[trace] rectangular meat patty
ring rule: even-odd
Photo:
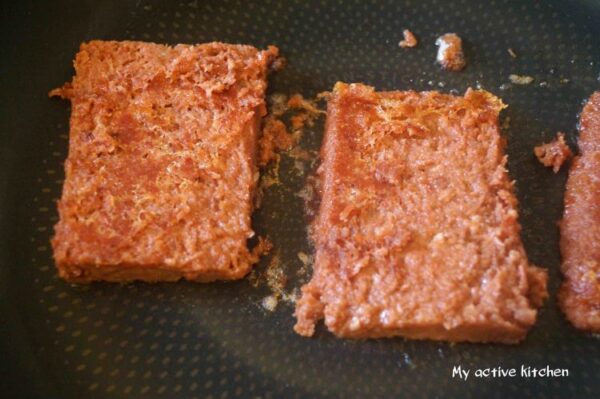
[[[459,341],[514,343],[523,339],[536,320],[537,310],[546,296],[546,272],[529,264],[521,240],[513,186],[507,174],[503,140],[498,128],[498,115],[504,104],[489,92],[468,90],[463,98],[432,92],[376,92],[366,85],[337,83],[328,105],[325,139],[321,151],[322,163],[319,170],[322,189],[320,209],[313,228],[316,256],[312,280],[304,287],[296,309],[297,324],[294,329],[301,335],[312,336],[317,320],[323,318],[328,329],[339,337],[366,338],[401,335],[408,338]]]
[[[59,217],[52,244],[60,277],[72,282],[145,280],[150,281],[186,279],[198,281],[241,278],[248,272],[257,257],[248,250],[246,240],[254,234],[251,228],[252,197],[257,178],[256,151],[260,120],[265,113],[264,99],[268,65],[278,52],[274,46],[263,52],[249,46],[216,43],[170,46],[139,42],[94,41],[82,44],[74,63],[76,73],[72,82],[50,93],[70,100],[72,107],[70,123],[69,154],[65,164],[65,178],[62,195],[58,205]]]
[[[570,168],[565,194],[563,219],[561,223],[561,238],[562,270],[564,279],[559,296],[559,302],[568,319],[576,328],[600,334],[600,92],[596,92],[589,99],[580,116],[580,132],[578,142],[580,153],[573,161]]]

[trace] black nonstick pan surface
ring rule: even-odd
[[[532,148],[562,130],[576,149],[576,122],[583,100],[600,87],[600,2],[596,1],[350,1],[175,1],[162,3],[143,1],[12,2],[2,6],[0,149],[0,386],[2,397],[79,398],[155,398],[318,397],[329,398],[402,397],[417,398],[600,397],[600,340],[572,329],[559,312],[554,298],[560,282],[557,222],[561,215],[566,170],[556,175],[539,165],[532,154]],[[513,346],[406,341],[402,339],[348,341],[336,339],[321,326],[313,339],[300,338],[293,331],[292,305],[280,303],[273,313],[264,310],[260,301],[271,292],[264,283],[255,288],[249,281],[207,284],[190,283],[69,286],[56,277],[49,241],[57,218],[55,203],[60,194],[67,146],[69,104],[47,98],[47,91],[71,79],[71,63],[80,43],[91,39],[133,39],[167,43],[219,41],[278,46],[289,62],[286,69],[270,78],[270,93],[301,93],[308,97],[331,88],[337,80],[368,83],[382,90],[405,89],[464,92],[467,87],[482,87],[500,96],[510,106],[502,115],[511,119],[507,132],[510,175],[516,180],[523,240],[532,263],[548,268],[550,295],[525,343]],[[310,253],[302,200],[297,194],[307,175],[294,172],[294,160],[283,154],[279,184],[269,188],[253,220],[256,233],[270,237],[290,278],[289,289],[300,285],[298,252]],[[454,31],[464,38],[468,65],[462,73],[443,72],[434,64],[436,36]],[[568,369],[568,378],[475,378],[475,369],[488,367],[517,368],[524,366]],[[306,131],[300,147],[317,150],[322,136],[322,121]],[[404,28],[412,29],[421,42],[415,50],[397,47]],[[524,86],[509,84],[509,74],[531,75],[536,81]],[[451,376],[454,365],[472,371],[467,382]],[[263,271],[269,261],[268,256],[257,268]],[[511,47],[518,58],[508,55]]]

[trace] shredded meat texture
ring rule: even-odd
[[[72,82],[49,94],[68,98],[72,105],[68,158],[65,164],[66,177],[58,206],[59,218],[52,241],[54,255],[60,276],[70,282],[147,280],[152,281],[187,279],[197,281],[242,278],[266,247],[262,242],[251,253],[246,243],[254,234],[251,228],[252,198],[256,183],[256,156],[260,119],[266,112],[265,102],[266,78],[269,65],[279,52],[274,46],[263,52],[249,46],[216,43],[170,46],[139,42],[92,41],[82,44],[75,60],[76,73]]]
[[[559,295],[559,302],[569,321],[577,328],[600,334],[600,92],[596,92],[589,99],[580,116],[580,132],[578,142],[580,153],[572,162],[566,187],[563,219],[560,225],[561,237],[562,270],[564,279]]]
[[[454,33],[448,33],[439,37],[436,41],[436,45],[438,46],[437,61],[444,69],[452,71],[461,71],[466,65],[466,61],[463,50],[462,43],[462,39]]]
[[[259,143],[259,151],[258,164],[261,166],[265,166],[276,157],[277,152],[282,151],[289,150],[294,146],[295,142],[294,137],[290,134],[289,134],[285,125],[281,120],[273,117],[267,117],[264,122],[264,126],[262,132],[262,136]]]
[[[317,107],[313,101],[305,99],[301,94],[294,94],[289,98],[288,103],[288,107],[292,109],[301,109],[311,114],[315,115],[319,115],[325,113]]]
[[[291,115],[290,121],[293,129],[296,130],[302,129],[306,124],[312,125],[313,124],[313,120],[310,113],[302,111],[292,116]]]
[[[399,46],[403,48],[412,48],[417,46],[418,42],[415,36],[410,30],[406,29],[404,30],[403,31],[403,38],[404,39],[399,42]]]
[[[560,170],[561,166],[573,156],[572,152],[564,140],[564,133],[559,132],[554,140],[549,143],[545,143],[535,147],[534,149],[534,153],[540,163],[547,167],[552,167],[553,172],[556,173]]]
[[[294,94],[288,99],[287,105],[291,110],[295,110],[295,112],[290,118],[292,129],[296,132],[301,132],[306,125],[313,126],[316,119],[325,113],[315,105],[315,101],[306,99],[300,94]],[[316,99],[320,99],[321,92]]]
[[[317,320],[323,319],[327,328],[337,336],[349,338],[369,338],[401,335],[408,338],[459,341],[514,343],[523,339],[536,320],[537,310],[546,296],[546,272],[529,263],[520,238],[516,199],[506,168],[506,158],[498,124],[498,114],[505,104],[488,92],[469,90],[461,97],[431,92],[377,92],[369,85],[337,83],[328,104],[325,138],[321,150],[322,163],[319,169],[321,203],[312,231],[316,252],[312,279],[303,289],[296,308],[296,332],[305,336],[313,335]]]

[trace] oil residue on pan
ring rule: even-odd
[[[600,86],[600,54],[597,50],[600,33],[600,4],[580,1],[491,2],[393,1],[170,2],[141,1],[125,3],[113,0],[105,2],[54,2],[42,5],[24,1],[8,5],[3,16],[3,88],[8,99],[2,117],[3,151],[0,183],[7,184],[0,199],[2,233],[0,294],[3,311],[2,378],[7,396],[108,397],[403,397],[598,397],[600,382],[593,373],[600,365],[600,346],[595,338],[577,332],[565,321],[552,299],[543,307],[538,322],[524,343],[513,347],[409,341],[398,339],[367,341],[340,341],[319,328],[314,339],[299,338],[293,331],[293,307],[281,300],[273,312],[264,311],[262,300],[273,294],[267,283],[254,287],[249,280],[201,285],[191,283],[70,286],[57,279],[48,242],[56,219],[55,202],[60,194],[67,148],[68,112],[64,104],[47,100],[44,93],[71,77],[71,59],[81,41],[93,39],[129,39],[173,43],[219,41],[251,44],[261,48],[276,43],[288,60],[288,67],[271,77],[270,93],[300,93],[307,99],[332,88],[336,81],[362,82],[383,90],[437,90],[462,94],[471,85],[487,89],[507,102],[509,171],[516,184],[524,244],[532,262],[549,269],[551,294],[560,285],[557,220],[561,218],[565,171],[555,174],[538,164],[532,152],[533,146],[550,141],[557,131],[567,132],[566,139],[575,149],[576,119],[583,99]],[[310,277],[310,255],[301,191],[312,168],[308,161],[302,174],[293,156],[282,154],[279,165],[279,183],[268,188],[253,220],[257,235],[271,238],[287,278],[286,294]],[[446,32],[455,32],[462,38],[468,66],[461,72],[445,72],[435,64],[435,39]],[[548,367],[569,369],[569,377],[537,378],[476,378],[475,370],[488,367]],[[319,151],[323,118],[306,127],[298,146],[313,156]],[[408,50],[397,47],[406,26],[419,38],[419,46]],[[455,365],[472,371],[467,382],[451,376]],[[534,77],[530,85],[513,84],[509,75]],[[271,260],[267,256],[256,271],[263,274]]]

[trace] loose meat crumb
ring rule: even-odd
[[[275,295],[281,295],[287,283],[287,277],[284,272],[282,268],[281,260],[281,256],[279,251],[273,255],[265,273],[266,280],[269,287]]]
[[[270,295],[262,299],[262,305],[265,310],[272,312],[275,310],[278,304],[278,298],[274,295]]]
[[[295,195],[300,198],[304,201],[304,208],[305,214],[309,219],[313,219],[315,217],[320,202],[320,198],[318,194],[320,191],[320,179],[314,175],[310,175],[305,179],[305,184]],[[309,230],[312,228],[309,226]]]
[[[563,164],[573,156],[572,152],[564,140],[564,133],[559,132],[551,143],[545,143],[535,147],[534,150],[535,155],[541,164],[547,167],[551,167],[554,173],[558,172]]]
[[[298,251],[297,256],[303,264],[305,266],[309,265],[311,263],[310,260],[310,256],[307,254],[303,252],[299,252]]]
[[[403,31],[403,35],[404,39],[399,42],[399,46],[403,48],[412,48],[417,46],[418,42],[416,38],[410,30],[406,29],[404,30]]]
[[[279,56],[273,60],[269,66],[271,72],[278,72],[282,70],[286,67],[287,63],[287,59],[281,56]]]
[[[288,109],[287,104],[287,95],[280,93],[274,93],[268,97],[269,115],[276,117],[283,115]]]
[[[514,84],[522,85],[526,85],[531,84],[534,80],[534,78],[530,76],[524,75],[520,75],[513,74],[509,75],[509,80]]]
[[[269,163],[269,166],[266,170],[260,177],[260,182],[255,192],[254,197],[254,207],[257,209],[261,207],[265,191],[272,186],[275,186],[281,184],[279,177],[280,162],[281,158],[278,153],[274,152],[273,155],[273,161]]]
[[[293,136],[289,134],[285,125],[281,120],[273,117],[267,117],[264,122],[262,136],[259,142],[259,153],[258,162],[259,166],[265,166],[275,158],[275,152],[289,150],[294,146],[295,142]]]
[[[259,142],[258,157],[258,165],[264,168],[254,199],[255,207],[260,207],[265,190],[274,185],[279,185],[279,167],[281,159],[280,152],[285,151],[287,156],[294,160],[294,169],[297,175],[304,175],[306,169],[303,162],[310,161],[311,169],[317,156],[297,147],[303,135],[305,126],[313,126],[316,119],[325,113],[316,106],[316,100],[305,99],[301,94],[294,94],[289,97],[281,93],[275,93],[268,97],[269,115],[264,119],[262,136]],[[325,98],[327,92],[317,94],[317,100]]]
[[[509,54],[512,58],[517,58],[517,54],[516,53],[512,48],[508,48],[508,50],[507,50]]]
[[[265,283],[272,293],[261,300],[261,306],[266,310],[273,312],[281,301],[294,304],[298,295],[298,290],[294,288],[288,291],[285,290],[288,280],[281,259],[281,255],[278,250],[272,257],[264,272],[259,273],[255,271],[249,276],[249,280],[252,286],[256,288]]]
[[[296,130],[303,128],[308,122],[309,126],[310,126],[315,123],[311,120],[309,120],[310,116],[311,115],[306,112],[300,112],[297,114],[292,116],[290,119],[291,124],[293,129]]]
[[[61,87],[57,88],[51,90],[48,94],[49,97],[58,97],[65,100],[69,100],[74,97],[74,92],[72,83],[68,82]]]
[[[316,100],[320,101],[321,100],[327,100],[331,97],[332,93],[333,92],[328,91],[324,91],[319,93],[316,95]],[[600,76],[599,79],[600,81]]]
[[[287,106],[291,109],[298,110],[297,113],[291,116],[290,121],[292,125],[292,129],[297,140],[299,141],[303,133],[303,129],[306,125],[313,126],[316,119],[325,113],[316,106],[315,101],[306,99],[300,94],[294,94],[288,99]]]
[[[307,274],[309,269],[314,262],[314,256],[306,254],[305,252],[298,252],[297,255],[298,259],[302,262],[302,267],[298,268],[297,275],[299,276],[303,276]]]
[[[448,33],[439,37],[436,41],[436,45],[439,46],[437,56],[437,62],[445,69],[452,71],[460,71],[466,66],[466,62],[462,46],[462,39],[454,33]]]
[[[295,94],[290,97],[287,104],[289,108],[296,109],[302,109],[312,114],[318,115],[321,114],[325,114],[325,111],[318,109],[314,102],[310,100],[305,99],[301,94]]]
[[[314,161],[318,155],[318,153],[319,152],[306,150],[301,148],[295,147],[289,152],[289,156],[294,159],[296,160],[307,161]]]
[[[272,250],[273,246],[273,244],[270,239],[265,237],[259,236],[258,239],[258,243],[252,250],[252,256],[256,258],[256,261],[258,261],[258,258],[266,255]]]

